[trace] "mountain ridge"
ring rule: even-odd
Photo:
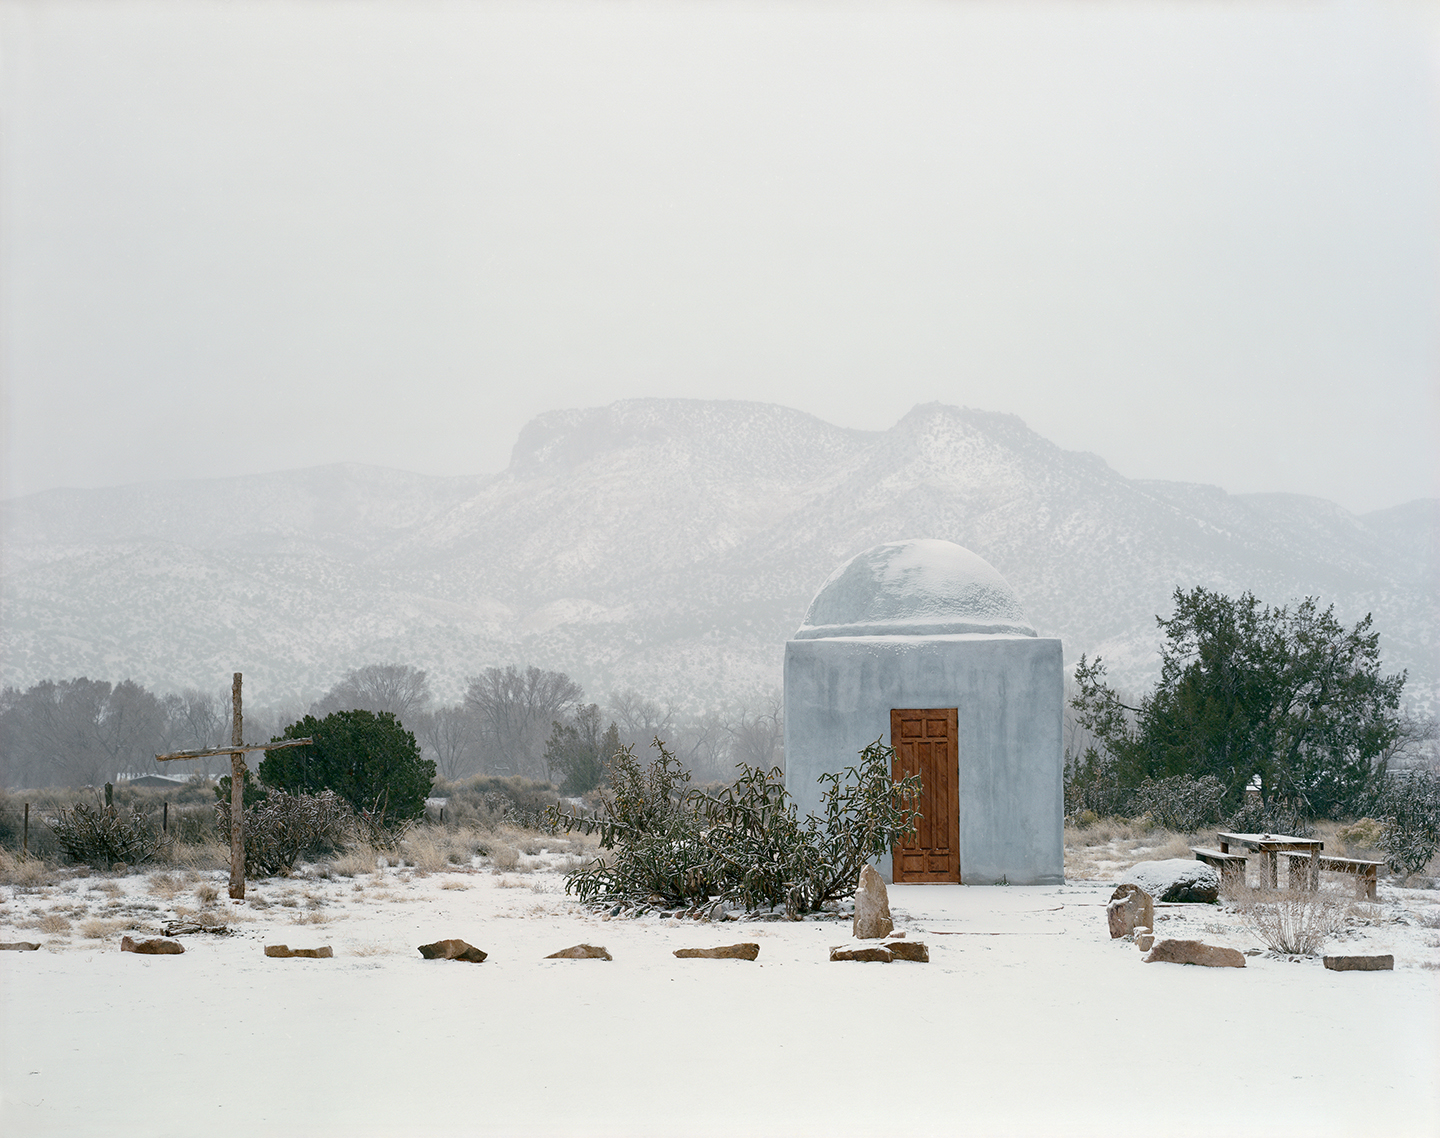
[[[85,674],[169,688],[214,686],[238,666],[279,697],[313,698],[351,666],[394,659],[428,669],[442,699],[456,698],[467,676],[495,663],[531,662],[568,671],[598,700],[617,686],[704,707],[779,686],[782,650],[815,590],[841,560],[882,541],[931,536],[959,542],[987,559],[1013,584],[1038,632],[1063,638],[1067,661],[1101,652],[1119,682],[1138,687],[1154,675],[1156,622],[1177,586],[1252,591],[1271,604],[1318,594],[1347,624],[1373,610],[1390,670],[1408,666],[1416,706],[1435,705],[1440,618],[1436,579],[1440,500],[1425,499],[1358,517],[1325,500],[1297,495],[1231,495],[1215,486],[1125,478],[1094,454],[1064,450],[1008,414],[921,403],[885,431],[842,429],[799,411],[757,402],[649,399],[545,413],[521,429],[507,470],[488,476],[435,477],[352,463],[241,477],[48,492],[0,503],[5,543],[0,636],[6,685]]]

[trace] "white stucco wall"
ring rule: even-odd
[[[819,810],[819,774],[855,764],[858,751],[878,738],[889,744],[891,708],[958,708],[959,842],[962,881],[967,884],[1053,884],[1063,882],[1062,651],[1059,639],[997,635],[944,635],[936,636],[862,636],[791,640],[785,647],[785,737],[786,783],[802,813]],[[889,881],[891,867],[888,855],[877,868]]]

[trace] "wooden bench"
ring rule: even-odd
[[[1190,847],[1197,859],[1221,870],[1222,881],[1227,882],[1234,880],[1244,883],[1247,860],[1247,856],[1201,847]]]
[[[1319,870],[1356,875],[1356,898],[1375,900],[1378,870],[1385,863],[1377,861],[1321,855],[1317,858]],[[1312,863],[1309,853],[1286,853],[1286,857],[1290,859],[1287,873],[1290,887],[1314,888],[1318,883],[1308,880]]]

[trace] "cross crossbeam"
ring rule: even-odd
[[[187,760],[221,756],[242,752],[269,751],[313,743],[313,739],[308,737],[275,743],[255,744],[178,751],[155,756],[156,761]]]

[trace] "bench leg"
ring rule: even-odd
[[[1375,872],[1372,868],[1365,872],[1357,874],[1356,891],[1357,899],[1376,900],[1377,877]]]
[[[1261,851],[1260,854],[1262,886],[1273,889],[1277,888],[1277,854],[1273,852]]]

